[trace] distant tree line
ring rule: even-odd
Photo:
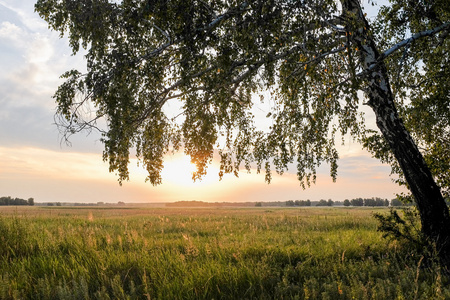
[[[340,206],[342,205],[347,207],[350,206],[360,207],[364,206],[369,207],[376,207],[399,206],[405,206],[406,204],[397,198],[390,200],[377,197],[373,197],[371,198],[356,198],[351,200],[347,199],[342,202],[340,201],[334,201],[330,199],[326,200],[322,199],[318,201],[302,200],[289,200],[285,202],[285,206],[289,207],[312,206]],[[262,204],[258,202],[256,206],[261,206]],[[263,205],[266,206],[266,203]]]
[[[166,203],[165,206],[168,207],[231,207],[229,206],[236,207],[260,206],[263,206],[261,205],[257,205],[253,202],[207,202],[195,200],[185,200],[183,201],[179,201],[171,203]],[[121,202],[119,202],[118,205],[121,205]],[[266,202],[264,206],[268,206],[266,204]]]
[[[397,200],[398,199],[391,200],[391,202],[387,199],[384,199],[376,197],[371,197],[373,198],[357,198],[349,200],[347,199],[343,201],[344,206],[368,206],[375,207],[390,206],[390,202],[392,206],[399,206],[395,200]],[[402,205],[404,204],[399,200],[398,200],[401,204]]]
[[[120,201],[116,204],[101,202],[93,203],[77,202],[73,203],[61,202],[47,202],[41,203],[41,205],[48,206],[59,206],[57,207],[64,206],[109,206],[116,205],[121,206],[125,205],[125,203],[121,201]]]
[[[330,199],[326,200],[325,199],[321,199],[317,204],[316,202],[316,206],[332,206],[334,205],[334,201]]]
[[[395,198],[391,200],[390,205],[393,206],[404,206],[406,205],[405,202],[404,202],[397,198]],[[407,204],[410,205],[412,205],[412,203]]]
[[[285,202],[285,206],[292,207],[296,207],[296,206],[300,207],[311,206],[325,206],[342,205],[342,202],[334,201],[330,199],[326,200],[322,199],[318,201],[312,201],[308,199],[309,200],[289,200]]]
[[[290,200],[286,201],[286,206],[292,206],[290,207],[299,206],[311,206],[311,202],[308,198],[308,200]]]
[[[28,198],[28,200],[23,199],[19,198],[13,198],[9,196],[5,197],[0,197],[0,205],[3,206],[22,206],[20,205],[34,206],[34,198]]]

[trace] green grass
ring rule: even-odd
[[[81,209],[28,207],[19,209],[3,208],[0,213],[0,299],[450,299],[450,293],[447,278],[441,277],[438,266],[424,263],[421,259],[394,243],[388,243],[377,231],[372,209],[316,208],[288,209],[270,208],[228,209],[224,208],[192,209],[173,208]]]

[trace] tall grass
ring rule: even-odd
[[[443,278],[437,265],[424,264],[419,257],[393,243],[387,243],[376,230],[376,223],[368,209],[187,209],[77,209],[57,208],[47,209],[34,207],[0,215],[0,299],[450,299],[450,293],[447,278]]]

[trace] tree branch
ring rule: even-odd
[[[409,38],[402,41],[398,43],[389,49],[385,51],[380,55],[379,60],[383,60],[397,51],[402,48],[408,45],[414,41],[423,37],[431,36],[442,31],[450,29],[450,22],[447,22],[433,29],[420,32],[415,34]],[[368,69],[372,69],[373,67],[372,66]]]

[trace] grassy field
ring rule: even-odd
[[[0,299],[450,299],[450,289],[447,278],[441,276],[437,265],[425,265],[422,259],[393,243],[388,243],[376,229],[376,222],[372,216],[374,209],[336,208],[210,208],[206,209],[160,208],[135,208],[1,207],[0,212]]]

